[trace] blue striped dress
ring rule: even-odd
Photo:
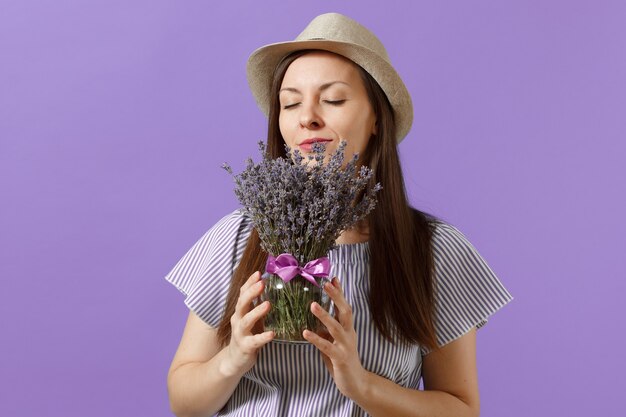
[[[367,416],[363,410],[337,390],[317,349],[312,344],[280,341],[272,341],[260,350],[256,365],[244,375],[228,402],[218,415],[223,416]],[[485,324],[488,317],[510,301],[512,297],[477,251],[458,229],[444,222],[437,225],[433,237],[433,245],[436,273],[436,326],[439,345],[444,345]],[[217,327],[221,320],[232,274],[241,256],[251,229],[250,219],[239,209],[225,216],[198,240],[164,278],[185,295],[185,304],[211,327]],[[404,387],[419,389],[423,356],[430,352],[417,344],[389,343],[377,330],[371,320],[367,299],[369,290],[369,248],[366,242],[340,245],[329,253],[332,268],[331,273],[341,280],[346,298],[352,307],[360,357],[365,368]]]

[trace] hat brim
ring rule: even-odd
[[[396,139],[398,143],[407,135],[411,127],[413,119],[413,109],[410,95],[405,85],[399,75],[390,63],[368,48],[346,42],[323,40],[303,40],[274,43],[259,48],[252,53],[247,62],[246,70],[249,86],[261,111],[268,117],[269,112],[270,92],[274,70],[282,58],[292,52],[307,49],[316,49],[336,53],[349,59],[365,69],[377,82],[385,93],[393,109],[396,123]]]

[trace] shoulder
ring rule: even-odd
[[[498,281],[497,276],[479,251],[459,228],[449,223],[442,222],[436,225],[433,232],[432,245],[433,256],[435,267],[437,284],[449,286],[456,288],[481,286],[484,284]]]
[[[249,217],[246,216],[242,209],[237,209],[223,216],[216,222],[201,236],[178,262],[169,275],[170,280],[179,275],[184,276],[187,281],[191,275],[197,277],[203,273],[213,265],[220,264],[238,253],[251,232],[251,223]]]
[[[214,269],[225,263],[229,263],[236,264],[242,254],[252,230],[252,223],[250,218],[245,214],[244,210],[240,208],[233,211],[227,214],[217,221],[204,235],[200,240],[199,244],[202,248],[205,268],[214,265],[208,269]]]
[[[432,239],[433,247],[433,253],[436,258],[455,258],[461,256],[466,256],[469,254],[477,254],[476,248],[474,246],[459,228],[449,223],[441,221],[438,221],[432,224],[433,235]]]
[[[451,223],[440,220],[431,223],[435,237],[440,238],[445,238],[458,237],[459,235],[463,235],[461,231]]]
[[[459,228],[448,223],[442,223],[437,225],[433,233],[432,245],[435,270],[436,286],[439,291],[443,293],[450,292],[457,301],[469,296],[488,303],[484,298],[495,298],[504,301],[509,295],[490,266],[487,261]]]
[[[217,249],[226,246],[230,246],[248,237],[251,230],[251,225],[250,218],[244,213],[243,209],[237,209],[220,218],[209,230],[205,232],[200,241],[209,248]]]
[[[181,291],[185,296],[185,304],[201,318],[212,327],[217,327],[221,321],[222,310],[228,291],[231,278],[236,264],[242,253],[247,239],[251,231],[251,222],[242,209],[237,209],[221,217],[186,253],[166,276],[165,279]]]
[[[436,312],[435,316],[438,333],[438,344],[442,346],[466,333],[473,328],[479,328],[486,324],[488,317],[510,301],[512,297],[487,262],[459,228],[449,223],[441,222],[433,224],[433,235],[432,242],[435,271],[434,282]]]
[[[250,222],[250,218],[246,215],[244,210],[242,208],[238,208],[220,218],[209,231],[214,230],[219,231],[235,229],[244,228],[244,229],[248,227]]]

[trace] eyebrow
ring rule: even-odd
[[[341,81],[332,81],[327,83],[323,84],[319,87],[319,91],[323,91],[327,89],[331,86],[338,83],[350,86],[348,83]],[[301,93],[298,89],[290,87],[287,87],[280,90],[279,89],[279,93],[284,91],[288,91],[301,94]]]

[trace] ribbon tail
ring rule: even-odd
[[[317,282],[314,276],[303,270],[300,273],[301,276],[313,284],[318,287],[320,287],[320,286]]]

